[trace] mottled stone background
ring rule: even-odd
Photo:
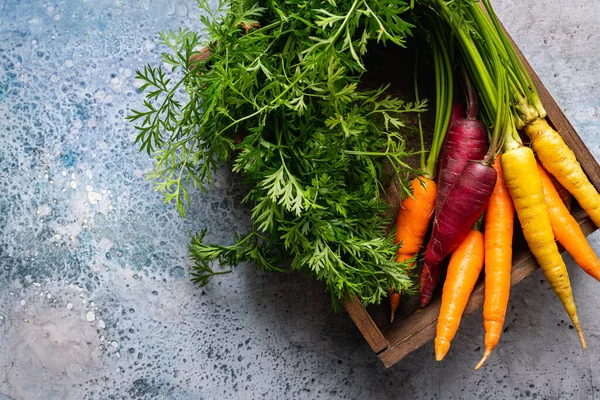
[[[485,367],[477,373],[472,368],[480,358],[483,329],[479,312],[466,318],[445,362],[435,363],[431,344],[423,347],[389,370],[382,367],[346,314],[334,314],[321,287],[299,275],[264,274],[247,265],[199,290],[190,282],[186,247],[189,232],[209,228],[211,239],[227,244],[233,231],[243,232],[248,225],[247,211],[241,208],[235,181],[227,172],[218,175],[213,193],[196,196],[189,218],[181,220],[143,178],[153,162],[133,144],[135,132],[123,118],[131,107],[140,106],[143,97],[136,92],[135,70],[147,63],[158,64],[157,31],[185,26],[199,30],[198,10],[193,0],[66,0],[58,2],[34,0],[0,0],[0,16],[0,300],[0,399],[276,399],[490,398],[591,399],[600,394],[599,373],[594,369],[600,361],[600,284],[583,274],[566,255],[589,349],[582,350],[562,308],[539,272],[513,289],[502,343]],[[522,1],[498,0],[493,2],[507,27],[596,157],[600,157],[600,34],[598,30],[600,2],[589,0]],[[600,253],[600,235],[594,233],[589,240]]]

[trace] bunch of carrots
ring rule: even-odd
[[[432,146],[426,166],[421,162],[424,175],[413,180],[413,193],[403,201],[397,218],[396,240],[401,244],[397,261],[413,262],[424,246],[424,264],[420,281],[421,307],[427,306],[445,271],[435,345],[436,360],[441,361],[449,350],[467,303],[481,272],[485,270],[485,298],[483,310],[485,337],[485,354],[475,369],[479,369],[499,342],[509,297],[512,260],[512,243],[515,212],[520,224],[527,244],[572,321],[584,349],[586,344],[578,317],[567,270],[556,243],[560,242],[585,272],[600,281],[600,262],[591,247],[552,180],[574,197],[596,225],[600,227],[600,196],[559,134],[547,123],[545,111],[532,81],[502,29],[488,0],[469,2],[434,0],[430,6],[436,18],[442,20],[452,35],[431,35],[436,81],[436,117]],[[452,105],[452,65],[448,49],[453,48],[444,41],[449,37],[457,41],[466,99],[466,111],[459,105]],[[399,302],[399,293],[390,293],[391,321]],[[528,137],[533,148],[523,145],[519,131]],[[423,244],[432,218],[433,224],[428,242]]]

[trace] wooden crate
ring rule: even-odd
[[[403,303],[396,313],[396,320],[389,324],[389,306],[387,300],[376,306],[365,308],[355,299],[344,304],[345,308],[374,352],[386,367],[390,367],[416,349],[432,340],[435,336],[436,325],[440,307],[440,289],[438,288],[437,294],[427,307],[420,309],[417,296]],[[517,47],[518,53],[530,75],[538,91],[543,104],[547,112],[547,120],[561,134],[568,146],[572,149],[587,175],[596,188],[600,188],[600,167],[563,113]],[[513,267],[511,277],[511,287],[532,274],[539,266],[527,248],[523,239],[516,238],[513,259]],[[483,279],[480,279],[473,292],[464,314],[470,313],[481,308],[484,300],[484,288]],[[586,236],[595,231],[596,227],[581,209],[576,204],[573,213]]]

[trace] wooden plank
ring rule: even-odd
[[[391,346],[378,356],[387,369],[413,351],[432,340],[435,336],[435,331],[441,303],[441,298],[437,298],[424,309],[419,312],[412,313],[395,328],[386,332],[386,336]],[[511,286],[513,286],[533,273],[539,266],[529,251],[521,251],[515,258],[511,275]],[[484,300],[484,283],[482,279],[476,286],[465,309],[465,315],[481,308]],[[574,214],[586,236],[597,229],[582,209]]]
[[[366,340],[369,345],[375,353],[379,353],[387,348],[389,344],[367,311],[357,298],[355,296],[352,300],[344,302],[344,307]]]

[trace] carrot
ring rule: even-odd
[[[484,125],[480,120],[470,119],[467,118],[456,121],[448,132],[440,155],[439,164],[438,187],[438,197],[436,201],[436,210],[439,212],[444,201],[448,196],[448,194],[459,175],[469,160],[481,160],[484,156],[488,148],[487,143],[487,132]]]
[[[505,146],[506,150],[501,159],[501,163],[505,180],[515,207],[528,246],[571,319],[584,348],[586,347],[585,341],[578,317],[567,270],[564,262],[555,243],[547,207],[545,203],[542,182],[536,164],[533,152],[530,148],[520,146],[516,144]]]
[[[440,157],[439,163],[442,168],[438,180],[438,197],[436,201],[436,210],[431,237],[426,247],[425,262],[421,275],[420,288],[420,299],[421,307],[425,307],[431,300],[435,288],[442,275],[441,263],[461,242],[486,208],[498,177],[495,170],[492,166],[499,141],[500,131],[495,128],[489,149],[487,145],[487,134],[485,126],[477,117],[477,108],[476,93],[465,70],[463,70],[466,96],[468,105],[466,118],[455,122],[449,132],[444,145],[448,147],[444,158]]]
[[[412,198],[410,195],[402,201],[396,223],[396,243],[403,243],[398,252],[396,261],[400,263],[411,260],[420,250],[432,216],[436,197],[437,187],[436,183],[432,180],[422,176],[412,180]],[[396,292],[390,293],[391,322],[393,322],[395,313],[400,301],[400,294]]]
[[[460,102],[455,102],[452,106],[446,136],[447,137],[449,132],[450,132],[453,125],[456,121],[465,119],[466,113],[465,106]],[[452,146],[448,146],[444,141],[439,155],[439,159],[442,160],[447,158],[446,151]],[[437,169],[437,176],[439,176],[441,168],[441,163],[438,162]]]
[[[436,329],[435,348],[436,360],[441,361],[447,353],[450,347],[450,343],[456,333],[464,311],[484,263],[484,236],[480,231],[472,229],[452,254],[448,268],[447,276],[443,288],[441,306]]]
[[[560,184],[560,183],[554,176],[546,174],[552,182],[553,185],[556,189],[562,201],[568,210],[571,211],[572,201],[572,196],[566,188]],[[545,169],[544,172],[546,172]]]
[[[600,261],[587,241],[579,225],[563,203],[557,190],[553,185],[549,176],[538,162],[538,168],[542,180],[545,200],[547,207],[554,236],[571,255],[577,264],[589,275],[600,281]]]
[[[396,262],[405,262],[414,258],[420,249],[431,220],[438,190],[437,185],[434,181],[440,150],[446,134],[453,109],[452,107],[453,89],[452,64],[450,60],[450,55],[442,45],[443,41],[443,36],[439,30],[435,30],[431,42],[434,58],[435,80],[436,86],[436,104],[434,129],[430,152],[426,161],[424,147],[423,132],[419,115],[419,129],[421,141],[421,157],[420,162],[423,175],[412,180],[412,199],[410,196],[403,200],[398,214],[396,228],[396,243],[403,243],[398,252]],[[389,296],[390,300],[390,322],[393,322],[396,310],[400,302],[400,294],[391,291]],[[418,63],[415,62],[414,78],[415,86],[415,99],[419,99],[417,80]],[[454,110],[457,114],[461,112],[460,107],[456,106]]]
[[[514,220],[514,206],[504,180],[500,163],[501,156],[498,154],[494,167],[498,174],[497,182],[485,213],[485,297],[483,309],[483,314],[485,333],[485,347],[484,356],[475,369],[479,369],[487,359],[499,341],[503,326],[509,297],[512,262],[512,244]]]
[[[430,302],[433,292],[442,274],[441,263],[464,239],[472,226],[484,211],[494,189],[497,177],[496,171],[490,166],[483,162],[470,161],[464,168],[435,217],[431,237],[428,243],[425,254],[425,262],[421,276],[420,294],[422,308]]]
[[[455,182],[469,160],[482,160],[488,148],[487,143],[487,132],[484,123],[477,119],[477,104],[476,95],[468,77],[465,77],[465,93],[467,97],[467,108],[465,116],[460,103],[453,105],[451,118],[456,118],[449,126],[438,160],[438,195],[436,201],[435,210],[439,213],[442,205]],[[457,118],[462,111],[463,118]]]
[[[545,169],[555,177],[576,199],[595,224],[600,227],[600,195],[588,179],[581,167],[574,154],[568,147],[560,135],[542,118],[538,118],[524,127],[524,131],[531,140],[534,149]]]

